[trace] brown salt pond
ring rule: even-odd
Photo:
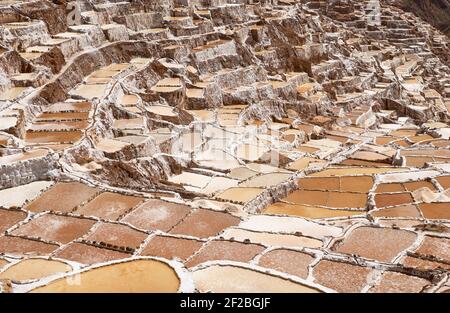
[[[66,246],[55,254],[55,257],[76,262],[87,265],[104,262],[127,258],[131,256],[131,254],[110,249],[102,248],[92,245],[81,243],[75,242]]]
[[[52,143],[74,143],[81,139],[83,132],[78,130],[76,131],[50,131],[52,132],[42,131],[37,132],[31,131],[27,131],[25,135],[25,141],[29,144]]]
[[[54,260],[42,259],[25,259],[9,267],[0,274],[0,279],[6,279],[16,281],[25,281],[38,279],[59,273],[68,272],[72,270],[71,266],[63,262]]]
[[[50,121],[54,120],[61,121],[80,120],[84,120],[88,119],[89,115],[89,112],[52,112],[48,113],[43,113],[38,116],[35,120],[36,122],[45,121]]]
[[[311,177],[321,177],[342,176],[365,175],[370,175],[386,173],[395,172],[408,171],[408,168],[401,168],[389,167],[381,168],[371,167],[373,168],[368,167],[364,168],[358,167],[353,167],[349,168],[331,168],[309,175]]]
[[[164,236],[157,235],[149,241],[147,245],[142,252],[141,255],[146,256],[155,256],[162,257],[168,259],[173,259],[177,258],[182,260],[186,260],[202,247],[204,243],[201,241],[189,239]]]
[[[76,182],[71,182],[67,183],[63,182],[59,182],[50,189],[44,193],[38,198],[26,206],[25,209],[34,212],[52,211],[67,212],[71,212],[79,205],[93,198],[99,191],[98,189]]]
[[[66,121],[44,122],[36,122],[31,125],[29,129],[29,130],[34,131],[58,131],[71,130],[82,129],[86,128],[89,124],[90,123],[86,120],[82,121]]]
[[[443,202],[439,203],[423,203],[419,204],[419,208],[424,216],[425,218],[432,219],[450,219],[450,203],[446,202]]]
[[[130,247],[135,249],[139,247],[140,245],[148,236],[146,233],[139,231],[124,225],[108,223],[102,223],[96,227],[86,239],[90,241],[102,242],[116,246],[121,247]]]
[[[402,264],[408,267],[411,267],[426,271],[429,270],[443,269],[449,271],[450,269],[450,264],[447,264],[428,260],[414,257],[407,256],[402,260]]]
[[[34,218],[29,222],[20,226],[12,232],[13,235],[35,237],[35,238],[39,237],[43,239],[63,243],[67,243],[86,234],[91,227],[95,224],[95,221],[89,219],[85,219],[66,216],[62,216],[51,214],[47,214]]]
[[[82,101],[80,102],[61,102],[53,104],[47,109],[47,112],[51,112],[55,113],[60,112],[84,112],[88,111],[92,108],[92,104],[90,102]]]
[[[256,244],[246,243],[242,243],[234,241],[218,240],[213,240],[208,243],[197,253],[190,259],[186,263],[186,267],[193,267],[197,265],[208,261],[219,260],[226,260],[244,262],[248,262],[252,260],[255,256],[264,251],[265,247]]]
[[[183,204],[173,203],[155,199],[151,199],[141,205],[123,217],[120,221],[128,223],[138,228],[146,230],[161,230],[166,232],[183,220],[192,210],[189,206]]]
[[[10,236],[4,236],[0,238],[0,253],[7,253],[23,255],[23,254],[34,255],[47,255],[51,253],[56,250],[59,246],[58,245],[45,243],[40,241]]]
[[[357,192],[366,193],[372,188],[373,182],[373,178],[370,176],[342,176],[340,177],[307,177],[303,178],[298,181],[298,185],[300,189],[311,190],[336,191],[347,192]]]
[[[423,256],[433,256],[439,259],[446,260],[447,262],[450,261],[449,248],[450,250],[450,238],[430,236],[425,236],[421,246],[414,252]]]
[[[322,260],[314,267],[313,274],[316,282],[322,285],[335,290],[339,292],[352,293],[360,292],[364,286],[368,285],[368,276],[371,271],[371,269],[364,267],[341,262],[335,262],[327,260]]]
[[[415,205],[401,205],[403,206],[399,206],[391,208],[382,209],[371,213],[372,216],[377,217],[412,217],[416,218],[421,217],[420,213],[418,209]]]
[[[293,275],[306,279],[309,272],[308,267],[312,262],[315,258],[308,254],[296,251],[285,249],[277,249],[269,252],[263,255],[259,260],[258,265],[265,267],[270,268]]]
[[[185,218],[170,231],[171,234],[178,234],[192,236],[200,238],[205,238],[216,235],[221,232],[226,228],[240,224],[240,219],[230,214],[226,213],[203,209],[197,209]]]
[[[23,220],[28,216],[25,212],[13,210],[0,209],[0,233],[4,232],[13,226],[17,223]]]
[[[317,164],[324,163],[325,161],[318,159],[311,158],[307,157],[302,157],[304,158],[299,158],[299,159],[293,162],[288,165],[287,169],[291,170],[300,171],[309,167],[310,166]]]
[[[226,190],[218,195],[217,196],[218,199],[221,199],[227,201],[233,201],[243,203],[245,203],[253,199],[264,191],[264,189],[260,188],[254,188],[238,187],[234,187]]]
[[[380,279],[375,286],[369,289],[369,293],[418,293],[422,291],[424,287],[430,284],[430,282],[422,278],[417,277],[395,272],[384,272]]]
[[[335,208],[365,208],[367,203],[367,194],[359,193],[331,192],[321,191],[297,190],[281,200],[288,202],[292,204],[319,206],[323,206]]]
[[[8,262],[8,261],[4,259],[0,259],[0,269],[4,267],[5,266],[11,262]]]
[[[134,260],[116,264],[108,265],[84,271],[74,275],[79,275],[80,284],[73,284],[70,276],[66,278],[62,278],[54,281],[45,286],[37,288],[30,292],[34,293],[73,292],[142,292],[146,293],[151,292],[177,292],[180,286],[180,280],[174,269],[165,263],[155,260]]]
[[[393,193],[391,194],[376,194],[375,197],[375,202],[377,207],[379,208],[398,205],[412,203],[415,201],[410,193]]]
[[[285,215],[296,216],[315,219],[328,218],[346,216],[361,215],[366,213],[365,211],[345,210],[338,210],[309,206],[293,204],[290,204],[282,202],[277,202],[266,207],[262,212],[263,214],[276,215]]]
[[[450,188],[450,176],[442,176],[435,179],[438,181],[438,182],[445,190]]]
[[[104,192],[99,195],[92,200],[88,203],[76,210],[76,212],[83,215],[88,216],[93,216],[106,219],[113,220],[117,220],[121,216],[136,206],[144,200],[144,198],[132,196],[123,195],[116,193],[108,192]]]
[[[397,183],[383,183],[377,186],[376,193],[386,193],[399,192],[408,191],[412,192],[418,189],[426,187],[432,191],[436,190],[436,189],[432,183],[427,181],[415,181],[417,182]]]
[[[226,265],[213,265],[206,268],[193,272],[193,277],[196,288],[201,292],[205,292],[209,291],[216,292],[227,292],[246,293],[250,292],[257,293],[271,293],[269,292],[280,293],[282,292],[287,293],[291,292],[300,293],[316,293],[320,291],[311,287],[297,283],[272,275],[241,267]]]
[[[348,235],[340,245],[334,247],[333,250],[338,252],[358,255],[365,258],[377,260],[383,262],[389,262],[393,260],[395,256],[409,247],[415,242],[417,235],[413,232],[395,229],[370,227],[360,227],[353,230],[350,235]]]

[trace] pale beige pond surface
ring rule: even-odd
[[[26,259],[11,266],[1,273],[0,274],[0,279],[6,279],[16,281],[21,281],[32,280],[41,278],[49,276],[57,273],[61,273],[68,272],[72,270],[71,266],[65,263],[59,261],[43,259]]]
[[[94,292],[142,292],[146,293],[153,292],[177,292],[180,285],[180,281],[174,269],[165,263],[154,260],[134,260],[100,267],[82,272],[77,279],[79,279],[80,284],[73,284],[75,277],[62,278],[54,281],[45,286],[37,288],[31,291],[33,293],[75,292],[75,293]]]
[[[265,190],[261,188],[252,188],[238,187],[234,187],[226,190],[218,195],[216,197],[224,200],[242,202],[244,203],[249,201],[254,198],[260,194]]]
[[[275,233],[263,232],[258,232],[250,231],[242,229],[233,228],[226,230],[223,234],[223,238],[228,239],[234,238],[234,239],[242,242],[248,239],[253,243],[257,243],[269,246],[272,245],[276,246],[278,245],[282,246],[299,247],[320,248],[323,244],[321,240],[301,236],[280,234]]]
[[[201,270],[198,270],[193,273],[194,282],[197,288],[202,292],[212,291],[213,292],[232,292],[279,293],[281,292],[286,293],[292,292],[305,293],[317,293],[319,291],[310,287],[274,276],[267,274],[243,268],[231,266],[224,266],[214,265]]]

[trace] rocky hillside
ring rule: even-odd
[[[400,1],[394,1],[396,2],[400,2],[399,6],[403,9],[411,12],[415,14],[431,24],[442,31],[448,36],[450,37],[450,0],[402,0]]]

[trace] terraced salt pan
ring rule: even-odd
[[[157,115],[164,116],[174,117],[178,115],[171,106],[150,106],[145,108],[147,109],[146,110]]]
[[[104,138],[105,139],[103,139],[96,143],[96,148],[101,151],[108,153],[113,153],[119,151],[125,147],[129,145],[129,143],[117,140]]]
[[[180,289],[180,280],[175,270],[167,264],[156,260],[134,260],[130,261],[97,267],[93,269],[89,269],[81,272],[78,278],[81,284],[73,284],[74,277],[61,278],[51,282],[45,286],[36,288],[30,292],[35,293],[73,292],[77,293],[84,292],[176,292]]]
[[[437,176],[441,174],[437,171],[433,170],[424,170],[422,171],[409,171],[405,173],[389,173],[383,174],[378,176],[381,182],[388,183],[398,183],[412,181],[424,180],[428,178],[432,178]]]
[[[252,231],[265,232],[292,234],[299,233],[303,235],[319,239],[323,239],[326,237],[333,237],[338,236],[342,233],[342,229],[339,227],[323,225],[321,224],[299,218],[287,217],[281,217],[258,215],[252,215],[247,220],[242,222],[239,225],[240,228]]]
[[[17,121],[17,117],[9,116],[0,116],[0,130],[7,130],[10,128],[15,126],[18,120]]]
[[[226,230],[221,236],[229,240],[234,239],[243,242],[248,239],[250,242],[262,244],[268,246],[300,247],[319,248],[323,245],[322,241],[315,239],[301,236],[280,234],[265,232],[258,232],[252,231],[236,228],[231,228]]]
[[[206,187],[209,182],[210,182],[211,178],[210,176],[203,175],[195,173],[189,172],[182,172],[184,173],[174,176],[173,176],[168,179],[169,181],[174,183],[193,186],[201,189]]]
[[[43,259],[39,259],[25,259],[8,267],[0,273],[0,279],[6,279],[16,281],[25,281],[38,279],[59,273],[68,272],[72,270],[71,266],[63,262],[54,260]]]
[[[50,181],[37,181],[24,185],[20,186],[2,190],[0,190],[0,206],[7,208],[16,207],[22,207],[27,201],[32,201],[38,197],[42,192],[51,186],[54,183]]]
[[[345,216],[362,215],[366,213],[365,211],[348,210],[344,210],[328,209],[319,207],[291,204],[281,202],[277,202],[263,209],[262,213],[272,215],[286,215],[302,217],[315,219],[328,218],[338,217]]]
[[[29,151],[26,152],[9,155],[4,156],[0,157],[0,165],[9,164],[16,162],[42,157],[46,156],[49,152],[48,150],[44,149],[37,149]]]
[[[264,188],[275,185],[279,184],[287,180],[291,175],[292,174],[284,173],[268,173],[270,174],[265,174],[257,176],[255,176],[245,181],[240,184],[241,187],[259,187]]]
[[[53,104],[47,109],[47,112],[54,112],[54,113],[67,111],[68,112],[84,112],[89,111],[92,107],[91,103],[83,101],[80,102],[78,101],[74,102],[61,102]]]
[[[35,120],[36,121],[51,121],[55,120],[58,121],[79,120],[83,120],[88,118],[89,116],[89,112],[50,112],[48,113],[43,113],[38,116]]]
[[[74,143],[81,139],[83,132],[76,130],[78,131],[63,131],[41,132],[27,132],[25,136],[25,141],[29,144],[57,143]]]
[[[367,203],[368,194],[360,193],[338,192],[315,191],[305,190],[296,190],[290,194],[286,197],[281,200],[293,204],[305,205],[320,206],[324,206],[332,208],[365,208]]]
[[[90,123],[86,120],[82,121],[66,121],[44,122],[36,122],[31,125],[29,129],[29,130],[36,131],[57,131],[72,130],[88,128],[87,127]]]
[[[238,185],[239,181],[232,179],[224,177],[213,177],[207,185],[207,186],[200,191],[203,193],[208,194],[212,194],[217,192],[223,190],[233,187],[235,187]]]
[[[73,96],[77,96],[86,99],[91,100],[95,98],[100,98],[104,95],[106,90],[108,86],[107,84],[95,84],[93,85],[81,84],[74,90],[70,92]]]
[[[33,238],[37,238],[39,237],[45,240],[49,240],[62,243],[67,243],[84,235],[95,223],[93,220],[77,218],[66,216],[62,216],[51,214],[46,214],[35,218],[25,224],[22,225],[18,228],[12,231],[12,235],[25,236]]]
[[[285,292],[312,293],[320,292],[319,290],[284,279],[250,269],[228,265],[214,265],[198,270],[193,273],[194,284],[200,292],[250,292],[265,293],[276,292],[274,293]]]
[[[328,169],[309,175],[309,176],[314,177],[318,177],[341,176],[364,175],[384,174],[383,173],[397,172],[409,171],[411,170],[407,168],[396,168],[392,167],[384,168],[354,168],[332,168]],[[409,174],[404,174],[407,175]]]
[[[253,199],[264,191],[264,189],[260,188],[235,187],[226,190],[218,195],[217,194],[217,198],[228,201],[235,201],[243,203],[245,203]]]
[[[267,147],[263,146],[259,146],[247,144],[243,144],[238,147],[236,152],[236,156],[241,159],[244,159],[250,161],[255,161],[262,157],[265,152],[267,151]]]
[[[0,259],[0,269],[4,267],[6,265],[10,263],[8,261],[4,259]]]
[[[15,99],[21,95],[27,88],[28,87],[13,87],[0,94],[0,101],[10,101]]]
[[[34,212],[52,211],[51,210],[62,212],[69,212],[76,208],[75,207],[92,198],[99,192],[99,190],[77,182],[73,182],[67,183],[59,182],[25,207],[25,209]],[[60,200],[64,198],[64,202]]]
[[[390,262],[401,252],[405,250],[413,244],[418,236],[414,233],[409,231],[385,228],[367,227],[360,227],[353,230],[344,240],[342,244],[334,248],[334,250],[342,253],[355,254],[367,258],[377,260],[383,262]]]
[[[231,169],[230,172],[229,171],[228,176],[235,179],[244,180],[254,176],[258,174],[258,172],[252,170],[247,168],[248,167],[238,167]]]

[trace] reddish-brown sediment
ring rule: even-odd
[[[95,246],[79,243],[72,243],[55,254],[56,257],[77,262],[84,264],[91,264],[98,263],[120,259],[127,258],[131,256],[131,254],[116,251],[108,249],[100,248]]]
[[[424,240],[420,246],[415,252],[419,254],[424,255],[434,256],[443,260],[450,261],[450,239],[441,237],[425,236]]]
[[[233,261],[248,262],[254,258],[258,254],[262,252],[265,248],[262,246],[254,244],[250,244],[237,242],[220,240],[214,240],[207,244],[196,254],[190,259],[186,263],[186,267],[192,267],[204,262],[216,260],[228,260]]]
[[[0,209],[0,233],[4,232],[17,223],[23,220],[27,217],[26,213],[21,211],[9,210]]]
[[[117,220],[121,216],[130,210],[144,200],[143,198],[123,195],[115,193],[108,192],[104,192],[99,195],[89,202],[78,209],[77,208],[77,213],[82,214],[86,216],[94,216],[100,218],[112,220]]]
[[[82,24],[66,29],[64,1],[34,1],[15,0],[0,4],[0,24],[4,34],[0,51],[0,266],[5,270],[5,260],[18,263],[3,273],[18,283],[0,283],[2,291],[23,292],[32,287],[21,279],[37,278],[36,286],[49,283],[41,276],[57,273],[64,264],[48,258],[61,258],[87,265],[80,273],[83,285],[69,285],[72,280],[58,279],[35,291],[86,291],[316,292],[327,287],[343,292],[443,292],[447,289],[450,179],[450,124],[449,47],[447,38],[425,22],[384,0],[378,11],[382,26],[365,21],[365,5],[348,1],[282,1],[264,1],[264,7],[243,1],[206,1],[199,11],[195,1],[155,1],[155,7],[141,4],[146,1],[94,1],[94,8],[81,5]],[[130,257],[126,264],[98,264]],[[66,274],[74,279],[79,267],[75,266]],[[164,258],[172,262],[151,261],[150,257]]]
[[[25,209],[34,212],[52,211],[65,212],[71,212],[78,206],[94,197],[98,193],[98,189],[76,182],[72,182],[68,183],[57,183],[49,190],[45,192],[38,198],[26,206]]]
[[[369,275],[372,271],[371,269],[363,267],[340,262],[335,262],[326,260],[322,260],[314,267],[313,274],[316,282],[327,287],[335,290],[339,292],[352,293],[360,292],[364,286],[368,285],[369,279]]]
[[[0,239],[0,253],[22,254],[41,255],[47,255],[51,253],[59,247],[58,245],[46,243],[40,241],[10,236],[2,236]]]
[[[450,206],[448,202],[443,202],[439,203],[422,203],[418,205],[425,218],[432,219],[450,219]]]
[[[135,227],[147,230],[157,230],[168,231],[182,220],[186,215],[190,213],[192,209],[188,206],[159,200],[149,200],[132,211],[122,218],[122,221],[129,223]]]
[[[384,228],[368,227],[358,227],[351,232],[344,240],[343,243],[334,248],[334,250],[343,253],[354,254],[359,256],[384,262],[388,262],[392,261],[394,257],[412,245],[416,239],[417,235],[415,233],[408,231]]]
[[[426,280],[421,278],[394,272],[386,272],[383,273],[379,282],[377,282],[375,286],[369,289],[369,292],[378,293],[415,293],[419,292],[426,286],[430,284],[430,282]]]
[[[140,245],[148,236],[146,233],[138,231],[127,226],[122,225],[118,224],[106,223],[101,223],[100,225],[96,226],[95,230],[85,239],[94,242],[109,244],[114,246],[123,247],[129,247],[134,249],[139,247]]]
[[[179,258],[177,259],[185,260],[191,256],[197,251],[199,250],[204,243],[200,241],[188,239],[171,237],[167,236],[160,236],[158,235],[151,239],[141,253],[141,255],[146,256],[157,256],[169,259]]]
[[[95,221],[88,219],[84,219],[65,216],[61,216],[50,214],[45,214],[21,226],[11,233],[15,235],[32,237],[36,238],[39,237],[43,239],[63,243],[67,243],[82,236],[88,232],[91,227],[95,224]]]
[[[240,219],[231,215],[227,213],[212,211],[211,210],[197,209],[189,215],[181,222],[172,229],[169,233],[186,235],[193,236],[201,238],[205,238],[216,235],[228,227],[236,225],[240,222]]]
[[[263,255],[259,260],[258,265],[265,267],[270,268],[293,275],[295,275],[305,279],[307,278],[309,272],[308,267],[314,259],[314,257],[308,254],[291,250],[283,249],[277,249],[269,252]]]

